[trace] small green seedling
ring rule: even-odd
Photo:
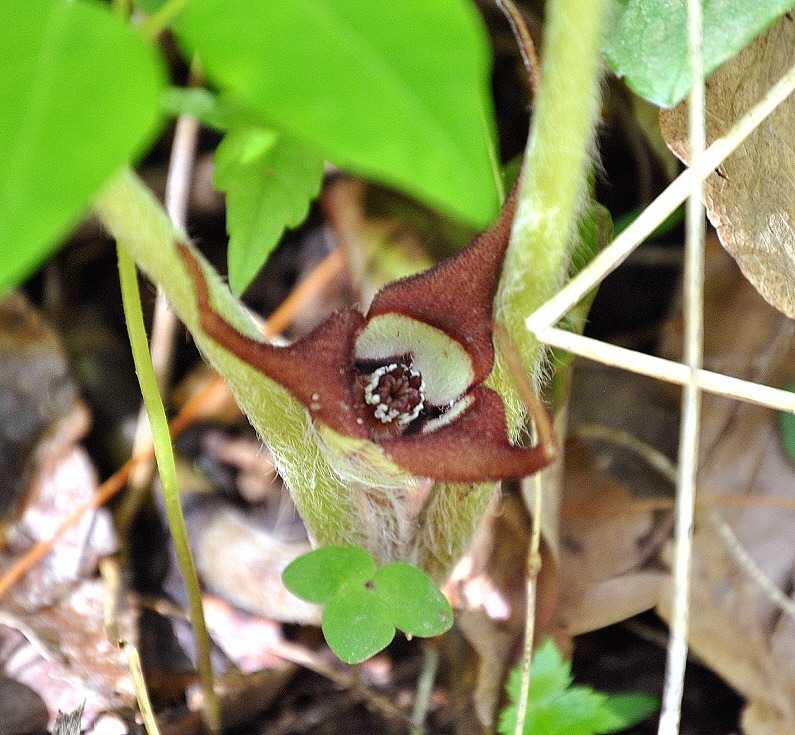
[[[637,693],[612,695],[595,691],[587,686],[572,686],[571,662],[565,662],[552,639],[548,639],[535,651],[532,663],[529,695],[524,730],[525,735],[598,735],[624,730],[644,720],[658,709],[659,703],[655,696]],[[514,735],[521,685],[521,667],[516,667],[511,673],[506,687],[511,703],[501,714],[498,730],[501,735]]]
[[[339,658],[347,663],[359,663],[384,649],[393,639],[397,627],[409,636],[430,637],[442,634],[453,625],[453,613],[450,604],[431,578],[417,568],[402,562],[396,562],[377,568],[371,556],[363,549],[347,546],[326,546],[311,552],[293,561],[283,572],[284,585],[295,595],[310,602],[323,605],[322,628],[328,645]]]

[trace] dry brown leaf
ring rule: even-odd
[[[692,570],[690,645],[692,652],[748,700],[742,719],[744,735],[785,735],[795,731],[795,661],[791,651],[781,651],[781,643],[788,642],[790,649],[793,631],[792,620],[779,612],[770,613],[770,598],[739,564],[718,532],[701,514],[694,540],[694,560]],[[671,587],[668,580],[660,589],[660,599],[657,610],[663,619],[670,620]],[[776,550],[765,549],[763,543],[756,546],[756,556],[763,569],[775,556]],[[792,528],[794,518],[791,512],[782,517],[782,524]],[[788,562],[790,581],[792,585],[792,548],[784,556]],[[753,543],[754,539],[740,537],[744,544]],[[782,528],[772,535],[781,539]],[[774,529],[759,529],[763,534]]]
[[[564,489],[564,507],[571,503],[591,505],[602,510],[580,515],[564,515],[561,524],[560,582],[561,586],[560,616],[569,633],[577,634],[601,628],[645,611],[654,605],[663,576],[659,571],[643,571],[643,542],[653,533],[654,521],[652,512],[610,511],[610,508],[627,508],[632,499],[627,487],[615,480],[596,461],[592,453],[575,440],[567,444],[567,468]]]
[[[36,451],[37,464],[25,494],[24,514],[7,530],[7,546],[0,551],[0,573],[4,572],[36,543],[50,538],[74,509],[91,499],[98,486],[96,471],[85,450],[77,443],[88,427],[87,409],[76,400],[70,411],[48,430],[46,439],[40,442]],[[108,510],[100,509],[86,514],[63,534],[54,548],[38,565],[12,588],[9,596],[16,608],[33,611],[61,598],[83,577],[95,572],[98,558],[116,552],[115,534]]]
[[[737,261],[745,275],[768,301],[790,317],[795,317],[795,186],[795,98],[791,96],[705,182],[704,196],[710,219],[717,230],[723,246]],[[785,14],[780,20],[711,76],[706,83],[707,141],[711,142],[726,133],[738,118],[757,102],[768,89],[795,61],[795,20]],[[662,134],[671,149],[681,160],[688,161],[686,106],[682,103],[673,109],[661,113]]]
[[[70,711],[86,701],[85,722],[90,722],[109,707],[133,705],[134,697],[130,676],[122,652],[105,635],[103,605],[107,590],[101,578],[90,579],[96,572],[99,558],[116,551],[116,539],[109,513],[103,509],[85,515],[62,535],[50,553],[5,594],[0,604],[0,648],[13,644],[14,654],[2,660],[2,671],[33,689],[46,702],[52,723],[58,710]],[[77,399],[77,389],[70,377],[59,338],[24,298],[11,295],[0,305],[0,391],[8,398],[2,417],[2,432],[18,436],[22,427],[26,441],[1,445],[27,451],[20,461],[22,483],[14,489],[16,507],[0,503],[11,513],[0,553],[0,575],[38,542],[50,538],[74,510],[91,499],[97,488],[97,474],[85,450],[78,444],[89,427],[88,409]],[[124,636],[134,639],[135,623],[129,616],[119,622]]]
[[[32,474],[37,464],[36,450],[41,441],[49,435],[52,441],[53,428],[74,408],[77,397],[76,385],[69,375],[69,368],[61,343],[54,331],[23,294],[14,292],[0,300],[0,527],[13,521],[22,510]]]
[[[690,644],[695,653],[749,701],[742,718],[745,735],[774,735],[795,732],[795,623],[740,561],[743,549],[774,587],[789,595],[795,583],[795,546],[793,540],[795,509],[776,504],[776,500],[795,502],[795,469],[781,449],[774,412],[705,394],[703,402],[703,427],[698,491],[701,495],[747,497],[746,506],[727,505],[698,513],[692,575]],[[708,366],[779,387],[789,380],[795,361],[791,322],[768,306],[737,270],[730,258],[714,243],[707,249],[708,286],[705,318],[707,338],[705,360]],[[664,618],[669,618],[670,584],[665,583],[657,609]],[[664,352],[677,358],[676,336],[670,334]],[[729,544],[718,524],[722,518],[737,539]]]
[[[126,661],[119,647],[108,639],[104,626],[104,604],[107,592],[102,579],[82,581],[59,602],[32,613],[11,609],[6,601],[0,616],[0,647],[14,648],[14,654],[3,663],[3,670],[10,676],[28,686],[40,695],[47,705],[52,723],[58,711],[72,711],[85,702],[84,726],[88,726],[103,712],[119,708],[130,709],[136,702]],[[134,640],[136,626],[129,615],[118,621],[121,634]]]
[[[201,524],[201,530],[191,534],[197,569],[206,585],[224,599],[246,610],[281,621],[314,624],[319,623],[321,610],[319,606],[304,602],[287,591],[281,580],[281,573],[288,564],[312,548],[306,538],[293,541],[281,539],[276,534],[258,526],[256,520],[247,518],[243,512],[229,506],[222,506],[207,512]]]
[[[672,494],[670,483],[636,453],[621,445],[618,432],[623,432],[667,455],[674,452],[676,433],[676,402],[660,382],[581,359],[574,373],[570,414],[571,435],[575,437],[587,426],[598,427],[608,433],[608,439],[567,442],[560,528],[560,618],[568,631],[575,634],[591,631],[623,620],[654,606],[663,576],[659,569],[647,568],[670,529],[670,513],[625,508],[631,503],[644,497],[665,497]]]

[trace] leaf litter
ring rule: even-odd
[[[795,177],[795,99],[791,95],[704,183],[704,197],[709,217],[726,249],[737,261],[744,274],[766,299],[789,317],[795,317],[795,213],[792,196],[792,182]],[[788,13],[713,74],[706,82],[706,127],[708,144],[725,134],[734,122],[756,103],[795,61],[795,19]],[[684,102],[671,110],[662,112],[660,120],[663,136],[671,149],[681,160],[688,162],[690,157],[687,148],[687,108]]]
[[[696,655],[748,700],[741,719],[745,735],[770,735],[795,731],[795,621],[770,592],[771,586],[790,599],[795,581],[795,552],[791,532],[795,522],[795,467],[782,450],[775,412],[713,396],[705,396],[698,491],[712,506],[699,511],[694,539],[690,645]],[[783,386],[790,380],[795,352],[790,321],[768,306],[712,240],[708,249],[707,270],[723,277],[709,279],[705,315],[706,334],[705,366],[770,385]],[[667,582],[662,588],[657,610],[667,620],[669,591]],[[675,351],[673,335],[662,351]],[[668,562],[668,549],[663,550],[662,561]]]

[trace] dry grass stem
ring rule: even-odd
[[[703,326],[705,211],[702,202],[703,179],[697,177],[692,181],[686,209],[684,284],[684,360],[688,372],[682,396],[682,415],[680,425],[675,522],[670,632],[658,735],[676,735],[679,731],[688,649],[690,610],[689,606],[701,411],[701,391],[698,384],[698,374],[703,362]],[[706,146],[704,73],[702,54],[702,15],[701,0],[688,0],[688,17],[690,71],[693,84],[689,97],[688,137],[693,158],[702,155]]]
[[[675,384],[686,385],[689,379],[689,370],[686,365],[614,345],[557,328],[548,328],[539,333],[539,338],[545,343],[604,364],[617,367]],[[698,368],[696,372],[696,383],[701,390],[777,410],[795,412],[795,394],[790,392]]]
[[[165,205],[170,218],[179,229],[185,230],[192,177],[200,125],[197,119],[183,114],[177,119],[172,145],[165,191]],[[158,285],[150,339],[150,353],[159,389],[162,395],[167,390],[173,362],[175,339],[179,322],[168,302],[162,289]],[[117,522],[120,532],[124,535],[131,524],[152,479],[154,471],[154,461],[151,457],[136,464],[132,470],[128,481],[129,491],[117,514]],[[132,452],[133,456],[141,455],[151,443],[151,434],[148,417],[142,404],[138,414]]]

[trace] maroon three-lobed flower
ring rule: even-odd
[[[239,332],[213,309],[203,271],[188,246],[177,246],[196,289],[201,326],[210,338],[269,378],[281,384],[305,406],[313,420],[345,436],[374,442],[394,464],[414,475],[450,482],[472,482],[518,478],[532,474],[552,461],[554,450],[546,441],[531,447],[514,446],[509,440],[504,406],[500,394],[482,384],[494,365],[493,304],[510,232],[516,197],[511,194],[497,222],[456,255],[425,272],[387,285],[376,295],[366,316],[352,307],[339,311],[308,335],[284,348],[257,341]],[[535,420],[549,422],[543,411]]]

